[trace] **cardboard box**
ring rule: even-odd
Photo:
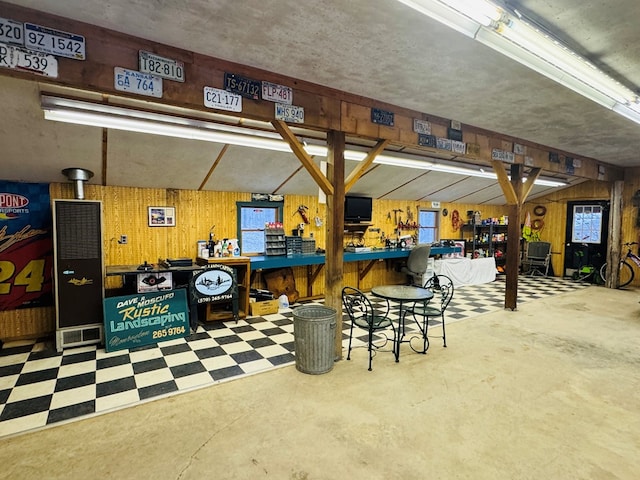
[[[276,298],[275,300],[270,300],[258,302],[250,302],[249,305],[250,311],[250,315],[255,316],[260,316],[269,314],[278,313],[279,306],[279,302]]]

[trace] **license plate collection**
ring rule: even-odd
[[[86,60],[86,42],[84,36],[31,23],[0,18],[0,68],[6,68],[23,70],[54,78],[58,77],[58,56],[78,60]],[[242,112],[242,97],[258,100],[272,101],[275,105],[275,119],[298,124],[304,122],[304,107],[293,105],[293,90],[289,87],[266,81],[255,80],[239,75],[225,72],[223,89],[204,87],[204,105],[209,108],[238,112]],[[141,50],[139,54],[139,71],[114,66],[114,88],[120,91],[162,98],[162,78],[185,83],[185,68],[182,62]]]

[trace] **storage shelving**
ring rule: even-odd
[[[466,224],[461,227],[461,238],[465,240],[465,252],[471,252],[473,257],[495,257],[496,264],[503,264],[506,259],[507,235],[508,225],[496,224],[491,223],[489,224]]]
[[[265,228],[264,232],[265,236],[265,255],[271,256],[272,255],[287,255],[286,241],[285,233],[283,228]]]

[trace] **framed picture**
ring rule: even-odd
[[[148,225],[151,227],[172,227],[176,225],[175,212],[175,207],[148,207]]]

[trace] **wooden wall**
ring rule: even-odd
[[[564,247],[566,230],[567,206],[567,201],[590,200],[609,200],[611,183],[602,181],[588,181],[573,187],[569,188],[525,204],[523,212],[523,221],[525,212],[530,212],[532,220],[538,218],[543,218],[544,225],[540,232],[541,240],[552,242],[552,263],[554,271],[557,275],[564,270]],[[631,197],[640,187],[640,168],[629,170],[625,179],[623,204],[622,237],[623,242],[639,241],[640,229],[635,222],[637,216],[638,208],[631,205]],[[546,207],[546,213],[544,217],[537,217],[533,211],[536,205],[542,205]],[[640,277],[634,280],[634,286],[640,286]]]
[[[159,258],[196,257],[196,241],[207,239],[212,225],[217,239],[236,237],[236,202],[252,200],[249,192],[220,192],[102,186],[89,184],[85,186],[85,198],[103,201],[103,234],[105,265],[136,265],[146,261],[156,263]],[[525,205],[524,212],[529,211],[534,220],[533,208],[537,205],[545,205],[544,227],[540,230],[541,238],[552,242],[552,250],[558,253],[552,257],[554,272],[562,272],[567,200],[609,199],[609,182],[589,181]],[[47,334],[55,330],[55,315],[53,307],[0,311],[0,339],[33,338]],[[365,236],[365,245],[372,247],[383,247],[382,232],[387,237],[395,237],[394,209],[403,211],[398,213],[398,219],[407,220],[407,211],[411,211],[416,221],[418,209],[431,207],[431,201],[398,201],[374,199],[372,224]],[[285,230],[288,234],[303,221],[298,211],[299,205],[305,205],[309,223],[305,226],[304,237],[312,235],[316,240],[316,247],[325,248],[326,205],[319,202],[317,196],[285,195],[283,217]],[[368,262],[344,263],[344,284],[356,285],[365,290],[379,283],[400,283],[405,280],[403,275],[395,271],[392,262],[378,261],[361,280],[360,273]],[[440,238],[461,238],[461,232],[452,225],[452,212],[457,209],[462,220],[466,220],[466,211],[480,211],[482,218],[499,217],[507,213],[506,206],[441,203],[441,212],[446,208],[450,215],[440,215]],[[631,197],[640,187],[640,168],[629,170],[625,183],[622,231],[624,241],[638,241],[640,229],[635,225],[639,208],[631,206]],[[302,297],[323,295],[324,286],[324,269],[317,275],[311,291],[308,287],[308,274],[315,272],[315,268],[295,267],[296,286]],[[148,227],[148,206],[171,206],[176,208],[176,227]],[[74,197],[72,183],[50,185],[52,199]],[[119,276],[107,279],[106,288],[117,288],[120,284]],[[260,275],[255,275],[254,286],[264,287]],[[124,234],[128,236],[128,243],[122,246],[117,240]],[[403,234],[414,234],[416,230],[405,230]],[[322,225],[316,225],[316,216]],[[640,286],[640,277],[634,282]]]

